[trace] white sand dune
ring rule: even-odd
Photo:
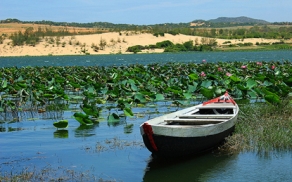
[[[110,33],[83,35],[69,36],[61,37],[59,41],[59,45],[56,44],[56,41],[53,43],[49,43],[51,38],[44,38],[40,43],[35,46],[30,46],[26,45],[22,46],[12,46],[10,39],[4,40],[3,44],[0,44],[0,57],[15,56],[37,56],[60,55],[81,55],[85,54],[85,52],[91,55],[104,54],[131,54],[126,51],[128,47],[136,45],[146,45],[155,44],[162,41],[168,40],[174,43],[183,43],[192,40],[200,45],[202,42],[202,37],[196,36],[181,35],[177,35],[165,34],[164,36],[160,36],[156,37],[151,34],[147,33],[124,33],[120,34],[116,32],[112,32]],[[236,40],[219,39],[215,39],[220,47],[224,42],[229,41],[233,44],[240,43],[245,43],[250,42],[254,44],[257,42],[261,43],[263,42],[267,43],[278,42],[280,41],[275,39],[269,39],[256,38],[252,39]],[[105,48],[96,52],[92,46],[93,45],[99,46],[101,40],[106,42]],[[153,49],[149,50],[144,50],[143,53],[159,53],[164,51],[161,49]],[[52,38],[56,39],[56,37]]]

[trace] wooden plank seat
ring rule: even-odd
[[[227,121],[227,119],[184,119],[174,118],[172,119],[165,119],[164,121],[168,123],[176,122],[177,123],[185,123],[200,124],[216,124],[222,122]]]
[[[193,114],[189,115],[189,114],[187,115],[179,115],[178,117],[181,119],[186,118],[187,120],[187,118],[191,119],[192,118],[194,119],[199,118],[204,119],[205,117],[205,119],[209,118],[216,119],[229,119],[233,117],[235,115],[231,114],[224,114],[220,115],[222,114],[218,115],[214,114],[215,115],[203,114]]]
[[[233,105],[227,104],[229,105],[219,104],[209,104],[207,105],[195,107],[198,109],[234,109],[237,108]]]

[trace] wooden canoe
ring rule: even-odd
[[[227,92],[221,96],[208,101],[201,104],[155,118],[148,120],[140,125],[140,131],[145,145],[152,154],[158,157],[175,157],[195,154],[200,153],[215,147],[222,143],[226,137],[230,135],[234,130],[235,125],[239,111],[239,107],[229,94]]]

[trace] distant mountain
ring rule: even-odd
[[[260,24],[267,24],[271,23],[264,20],[256,19],[255,19],[243,16],[239,16],[241,17],[220,17],[216,19],[207,20],[209,21],[207,22],[218,23],[241,23],[246,24],[244,23]]]
[[[277,22],[271,23],[264,20],[250,18],[243,16],[238,17],[220,17],[216,19],[205,20],[199,19],[186,23],[168,23],[148,25],[121,24],[117,24],[106,22],[100,22],[82,23],[70,22],[72,23],[64,22],[56,22],[44,20],[40,21],[21,21],[17,19],[9,18],[5,20],[0,20],[0,23],[12,23],[37,24],[44,24],[54,26],[64,26],[79,27],[94,28],[122,30],[135,29],[138,27],[142,29],[148,29],[149,27],[156,28],[168,29],[183,28],[187,28],[191,27],[194,28],[198,27],[199,28],[203,27],[208,28],[219,28],[228,27],[245,26],[264,25],[268,24],[283,25],[291,25],[292,22]]]

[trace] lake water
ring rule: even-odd
[[[292,61],[292,51],[245,51],[243,52],[197,52],[181,53],[147,54],[134,54],[124,55],[120,54],[110,55],[68,56],[47,56],[25,57],[0,57],[0,67],[8,67],[15,66],[19,67],[26,66],[106,66],[117,65],[140,64],[160,63],[173,62],[194,62],[201,63],[204,58],[207,62],[228,61],[280,61],[287,60]]]
[[[109,123],[106,119],[102,119],[99,124],[89,127],[80,127],[79,123],[72,117],[78,106],[72,104],[68,111],[57,113],[34,113],[26,112],[22,113],[22,122],[0,122],[0,168],[1,174],[15,174],[27,171],[33,171],[43,173],[49,172],[51,176],[47,176],[46,181],[56,176],[64,176],[70,181],[92,181],[92,178],[115,181],[128,181],[132,182],[143,181],[167,181],[171,182],[182,181],[256,181],[292,181],[292,151],[282,152],[273,152],[268,155],[261,155],[250,152],[245,152],[229,156],[219,155],[215,152],[210,153],[185,159],[164,161],[152,159],[150,152],[146,149],[140,136],[139,125],[149,119],[178,109],[174,107],[170,107],[170,103],[165,102],[132,109],[136,116],[116,123]],[[0,67],[15,66],[67,66],[78,65],[87,66],[98,65],[141,64],[172,61],[179,62],[201,62],[204,58],[208,61],[274,61],[291,60],[292,56],[291,51],[267,51],[263,52],[246,52],[212,53],[161,54],[127,55],[87,56],[20,57],[0,58]],[[56,117],[61,117],[69,121],[69,128],[57,131],[53,126]],[[127,131],[125,125],[133,124],[132,131]],[[106,118],[109,110],[103,110],[102,117]]]

